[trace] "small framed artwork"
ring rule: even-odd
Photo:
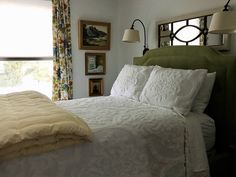
[[[110,38],[111,24],[106,22],[89,21],[85,20],[79,20],[79,27],[78,25],[79,31],[79,49],[92,50],[110,50]]]
[[[105,53],[85,53],[85,75],[104,75],[106,72],[106,57]]]
[[[103,78],[90,78],[89,81],[89,96],[103,96],[104,88],[103,83],[104,85],[103,80]]]

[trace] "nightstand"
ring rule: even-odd
[[[233,144],[229,146],[230,161],[230,167],[231,175],[230,173],[231,176],[229,177],[236,177],[236,145],[234,144]]]
[[[213,154],[211,157],[208,157],[211,171],[211,177],[236,177],[236,145],[231,145],[223,152]]]

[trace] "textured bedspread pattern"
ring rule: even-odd
[[[16,176],[17,171],[17,177],[187,177],[208,177],[207,173],[208,169],[207,162],[204,158],[204,149],[199,150],[202,141],[202,136],[197,132],[201,132],[201,128],[197,120],[192,123],[191,118],[183,118],[171,110],[159,107],[152,106],[135,101],[122,97],[115,97],[110,96],[106,97],[97,97],[57,102],[57,105],[83,118],[88,124],[92,131],[92,143],[88,142],[77,144],[46,153],[18,158],[12,160],[0,162],[0,177],[11,177]],[[190,144],[191,139],[196,141]],[[193,135],[190,130],[193,130],[194,136]]]
[[[84,121],[73,114],[57,106],[45,96],[33,91],[27,91],[25,92],[14,93],[0,96],[0,107],[1,111],[0,122],[0,159],[7,159],[23,155],[34,154],[48,151],[80,142],[84,140],[88,140],[91,134],[90,129]]]
[[[202,138],[200,135],[196,141],[199,145],[194,148],[196,149],[190,148],[190,144],[195,135],[193,136],[194,132],[201,129],[199,124],[183,117],[169,109],[160,107],[152,106],[121,97],[117,97],[107,96],[109,97],[87,98],[56,103],[60,106],[84,118],[95,134],[98,130],[110,127],[111,128],[120,128],[128,130],[137,136],[145,147],[138,155],[133,152],[129,151],[129,155],[124,158],[130,163],[125,163],[125,168],[121,169],[117,165],[116,168],[112,168],[111,165],[116,157],[118,146],[112,148],[114,152],[107,155],[110,160],[108,165],[113,171],[109,170],[110,174],[120,176],[135,177],[133,176],[146,177],[170,177],[168,176],[183,177],[208,176],[208,168],[206,159],[204,153]],[[102,176],[112,176],[110,175],[103,174],[105,170],[100,165],[94,162],[87,167],[82,160],[79,166],[87,169],[86,174],[82,171],[77,172],[78,176],[85,176],[89,177]],[[105,158],[107,153],[101,150],[99,158]],[[107,132],[103,132],[105,137],[110,133]],[[139,156],[144,156],[147,155],[146,159],[143,159]],[[195,127],[194,128],[193,133],[189,128]],[[96,175],[99,171],[103,175]],[[120,143],[125,147],[128,146]],[[125,161],[121,161],[122,165]],[[189,123],[192,127],[188,126]],[[135,158],[132,156],[136,156],[136,161]],[[143,160],[137,160],[138,158]],[[135,147],[133,147],[134,152]]]

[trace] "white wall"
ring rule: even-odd
[[[212,8],[223,7],[226,1],[218,0],[180,0],[176,1],[170,0],[119,0],[119,34],[120,38],[122,37],[124,29],[130,28],[132,21],[136,18],[141,19],[144,23],[148,33],[149,45],[150,50],[157,47],[157,43],[156,22],[169,18],[177,16],[184,15],[195,12],[198,12],[211,9]],[[134,27],[140,31],[141,42],[136,44],[119,43],[118,64],[118,72],[125,63],[132,63],[133,56],[141,56],[143,48],[143,40],[142,36],[143,30],[141,24],[137,23]],[[232,36],[232,40],[231,53],[236,55],[236,33]],[[236,2],[236,1],[231,1],[230,5],[232,5],[236,11]]]
[[[133,44],[129,44],[121,42],[124,29],[130,28],[131,24],[135,18],[141,19],[144,23],[148,32],[149,46],[150,49],[157,47],[157,43],[156,22],[162,20],[176,16],[185,15],[190,13],[208,10],[212,8],[223,7],[226,1],[218,0],[180,0],[176,1],[170,0],[71,0],[71,10],[72,32],[72,48],[73,64],[74,98],[84,97],[88,96],[88,76],[85,76],[84,56],[85,50],[78,50],[78,19],[104,21],[111,22],[111,50],[106,52],[107,56],[107,73],[103,76],[105,83],[105,95],[109,94],[112,85],[118,73],[124,64],[131,63],[134,56],[141,56],[143,48],[143,36],[141,35],[141,43]],[[232,37],[231,54],[236,55],[236,33]],[[135,28],[139,30],[141,34],[143,30],[140,24],[136,23]],[[230,6],[231,4],[236,11],[236,1],[231,1]]]
[[[105,86],[105,95],[108,95],[111,87],[117,75],[117,66],[118,46],[117,41],[119,41],[117,38],[118,28],[117,5],[117,1],[105,0],[71,0],[71,22],[72,44],[73,70],[73,90],[74,98],[88,97],[88,79],[94,77],[103,77]],[[106,75],[90,76],[85,76],[85,50],[78,50],[78,21],[79,19],[100,21],[111,22],[111,49],[108,51],[91,51],[94,52],[106,52],[106,65],[107,63],[106,71]]]

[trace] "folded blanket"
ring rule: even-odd
[[[13,93],[4,95],[0,95],[0,159],[8,159],[23,155],[35,154],[52,150],[84,141],[90,139],[91,131],[87,124],[81,119],[75,115],[57,106],[49,99],[45,96],[35,91],[26,91],[24,92]]]

